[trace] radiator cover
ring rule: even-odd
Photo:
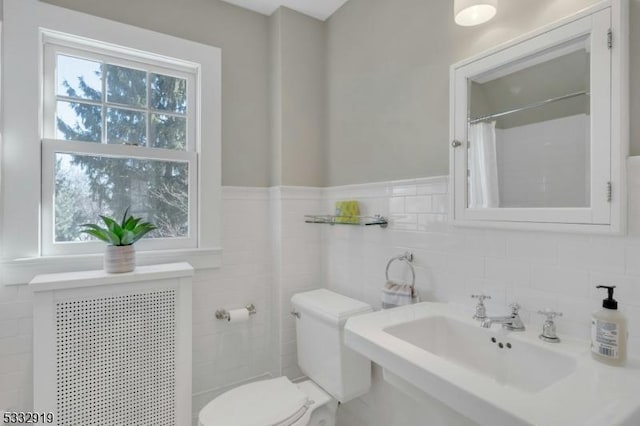
[[[190,424],[191,390],[191,309],[190,279],[183,277],[165,277],[128,283],[123,275],[117,278],[123,282],[86,287],[49,289],[36,291],[34,309],[34,398],[37,411],[54,411],[56,424],[62,426],[181,426]]]

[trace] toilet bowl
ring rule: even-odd
[[[215,398],[200,411],[198,421],[199,426],[334,426],[338,401],[346,402],[368,392],[371,384],[371,362],[342,344],[343,325],[350,316],[371,312],[372,308],[367,304],[323,289],[293,295],[291,300],[296,314],[296,326],[298,361],[301,370],[310,379],[295,384],[285,376],[251,383],[237,387]]]
[[[286,376],[278,378],[256,382],[237,387],[221,395],[212,401],[199,412],[199,426],[334,426],[337,403],[333,398],[309,380],[294,384]]]

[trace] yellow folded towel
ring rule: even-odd
[[[359,224],[359,219],[360,211],[358,201],[336,201],[335,207],[336,223],[351,224]]]

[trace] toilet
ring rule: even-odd
[[[295,384],[285,377],[255,382],[237,387],[217,397],[204,407],[199,414],[199,426],[335,426],[336,411],[338,402],[344,403],[367,393],[371,385],[371,362],[343,345],[343,327],[349,317],[373,311],[370,305],[324,289],[295,294],[291,300],[296,318],[297,351],[299,368],[309,379]]]

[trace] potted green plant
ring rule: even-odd
[[[128,214],[130,208],[127,208],[123,216],[121,223],[110,217],[104,216],[100,216],[105,225],[104,227],[96,224],[83,224],[84,229],[81,232],[92,236],[109,244],[106,248],[104,259],[104,268],[107,273],[120,273],[133,271],[135,268],[135,253],[134,244],[148,233],[158,228],[150,222],[141,222],[142,218],[137,218]]]

